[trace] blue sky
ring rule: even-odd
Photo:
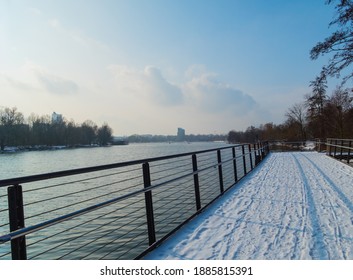
[[[319,72],[328,57],[321,58],[317,61],[310,61],[309,50],[335,30],[327,27],[334,14],[334,9],[322,0],[260,0],[113,0],[51,0],[47,1],[33,0],[0,0],[0,106],[16,107],[27,116],[32,112],[40,115],[49,114],[55,111],[80,123],[90,118],[99,125],[106,121],[113,129],[115,135],[145,134],[175,134],[178,126],[185,128],[187,133],[226,133],[231,129],[242,130],[250,126],[273,122],[277,124],[284,122],[286,110],[295,103],[302,101],[305,94],[310,92],[309,83]],[[334,87],[339,81],[333,80],[329,82]]]

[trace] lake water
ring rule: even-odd
[[[27,251],[30,259],[54,259],[59,257],[65,259],[109,259],[134,258],[141,248],[148,248],[144,194],[56,225],[27,236]],[[24,192],[26,227],[111,199],[143,187],[141,164],[108,172],[104,171],[67,178],[24,184]],[[0,154],[0,180],[43,173],[121,162],[196,151],[228,146],[226,143],[202,142],[198,143],[163,143],[133,144],[121,146],[56,150],[57,151],[36,151]],[[192,175],[185,179],[165,185],[162,189],[153,191],[153,200],[155,211],[155,220],[157,240],[195,213],[195,196]],[[192,171],[191,156],[151,164],[151,169],[153,184],[184,174],[188,174]],[[202,205],[206,205],[219,194],[218,169],[215,167],[199,174]],[[0,236],[8,232],[8,220],[6,188],[0,188]],[[216,152],[198,156],[199,168],[217,163]],[[234,178],[232,162],[224,166],[224,184],[229,186]],[[0,244],[0,259],[9,259],[9,244]],[[222,160],[231,157],[231,148],[222,155]],[[238,168],[241,175],[242,169],[241,158],[239,158]]]
[[[50,172],[65,170],[69,169],[93,166],[127,161],[175,154],[197,151],[227,146],[227,143],[217,142],[194,142],[192,143],[182,142],[170,143],[154,143],[132,144],[120,146],[101,147],[91,148],[66,149],[50,151],[36,151],[26,152],[8,153],[0,154],[0,180],[4,179]]]

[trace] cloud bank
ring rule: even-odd
[[[37,72],[36,75],[39,81],[47,90],[48,91],[55,94],[72,94],[77,93],[79,88],[77,84],[74,81],[45,73]]]
[[[244,93],[243,92],[228,85],[223,84],[217,80],[215,75],[206,73],[193,78],[192,80],[188,82],[183,86],[185,95],[193,105],[203,111],[216,114],[217,113],[228,111],[237,116],[245,114],[250,111],[255,107],[256,103],[254,99],[251,96]]]
[[[243,115],[254,109],[256,105],[255,100],[249,95],[229,85],[224,84],[217,80],[217,75],[215,74],[203,71],[187,71],[187,78],[185,82],[179,84],[175,84],[169,81],[162,75],[162,71],[158,68],[154,66],[147,66],[141,71],[121,65],[114,65],[109,67],[114,75],[117,87],[117,91],[123,94],[132,94],[139,98],[143,98],[147,102],[160,106],[180,106],[192,108],[201,112],[216,114],[228,112],[232,115],[237,116]]]

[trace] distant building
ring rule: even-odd
[[[62,114],[58,114],[55,112],[53,112],[52,115],[52,123],[61,123],[63,122],[63,118]]]
[[[182,128],[178,128],[177,133],[177,140],[180,141],[185,141],[185,129]]]

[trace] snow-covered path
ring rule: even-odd
[[[272,153],[251,173],[210,207],[191,221],[154,251],[147,255],[146,259],[275,259],[353,259],[353,169],[323,154],[312,152],[296,152],[294,153]]]

